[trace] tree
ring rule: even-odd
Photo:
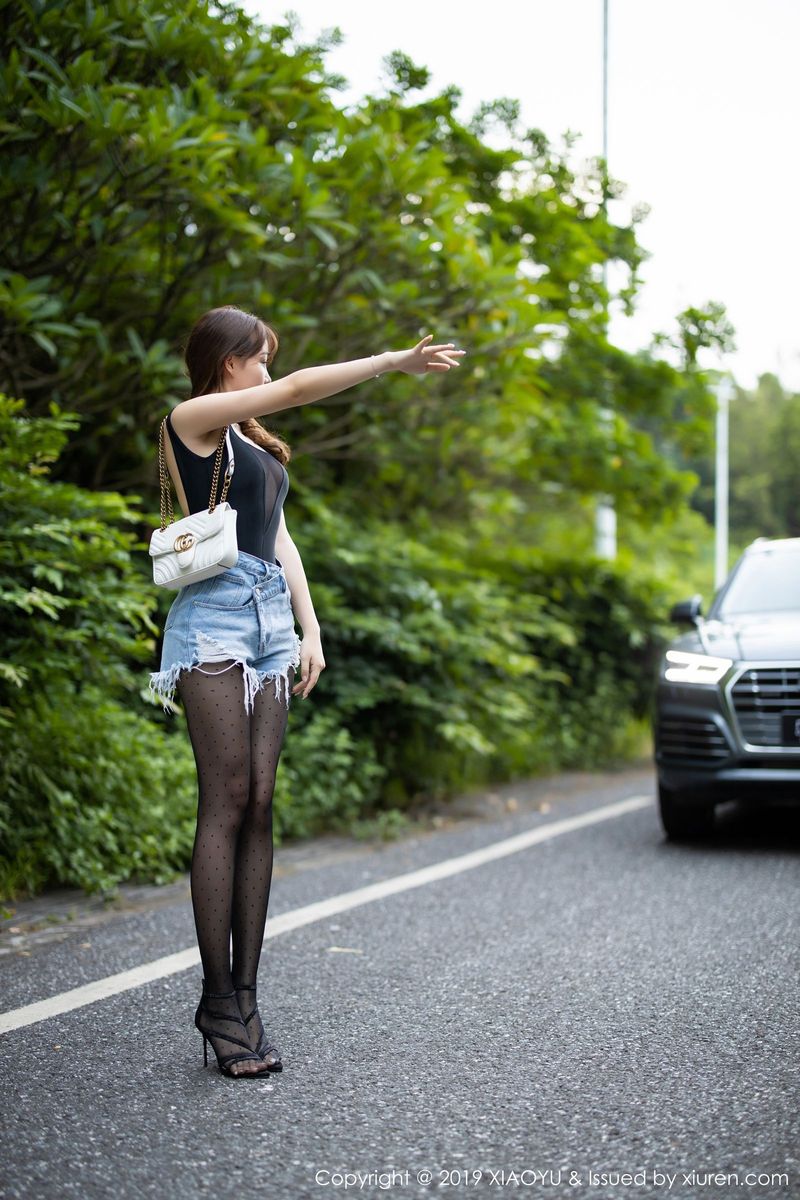
[[[468,345],[469,365],[435,390],[397,378],[279,418],[282,434],[297,447],[296,470],[321,490],[359,497],[368,485],[377,506],[472,516],[488,488],[522,494],[533,508],[544,484],[561,484],[576,496],[602,488],[646,521],[675,506],[690,486],[655,449],[660,430],[674,431],[687,384],[664,364],[621,353],[604,340],[603,262],[625,262],[631,276],[620,297],[631,304],[642,254],[632,224],[615,227],[601,201],[622,189],[597,161],[579,175],[542,134],[519,128],[518,106],[507,100],[483,106],[470,125],[458,121],[456,89],[415,103],[428,74],[399,52],[388,59],[390,89],[345,113],[331,99],[337,80],[324,72],[325,43],[302,45],[292,24],[265,28],[233,6],[215,7],[193,0],[185,12],[119,2],[98,8],[86,29],[84,5],[68,0],[46,11],[30,2],[2,10],[9,65],[3,76],[6,121],[0,134],[6,207],[0,287],[0,384],[39,414],[55,399],[83,417],[58,472],[89,487],[152,492],[154,435],[164,408],[187,394],[179,347],[192,321],[207,307],[226,301],[263,313],[278,326],[284,342],[278,369],[362,354],[376,346],[402,344],[429,328]],[[611,380],[616,423],[611,439],[601,412],[603,378]],[[505,149],[489,148],[481,134],[493,120],[508,134]],[[705,414],[697,403],[690,424],[696,435]]]
[[[741,545],[758,537],[800,537],[799,488],[796,467],[800,450],[800,395],[787,392],[774,374],[763,374],[754,390],[739,389],[730,407],[730,518],[733,537]]]

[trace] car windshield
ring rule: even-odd
[[[787,611],[800,612],[800,554],[759,553],[745,558],[735,573],[716,614],[722,617],[744,613],[769,613]]]

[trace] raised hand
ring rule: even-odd
[[[431,372],[447,371],[452,367],[460,365],[458,359],[467,352],[456,348],[454,343],[431,345],[433,335],[427,335],[411,349],[406,351],[396,352],[395,359],[396,369],[408,374],[415,375]]]

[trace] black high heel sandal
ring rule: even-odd
[[[247,1035],[246,1024],[239,1015],[232,1016],[227,1013],[216,1011],[208,1005],[208,1001],[236,998],[236,991],[225,993],[209,993],[203,980],[203,993],[194,1018],[195,1025],[203,1037],[204,1067],[208,1067],[207,1050],[207,1041],[210,1040],[216,1056],[219,1070],[222,1074],[235,1079],[259,1078],[269,1073],[269,1069],[249,1071],[231,1071],[232,1064],[242,1061],[258,1062],[261,1067],[265,1064],[261,1056],[253,1051],[248,1041],[228,1033],[203,1027],[201,1020],[205,1017],[240,1026],[245,1039]],[[241,1046],[247,1052],[221,1055],[214,1044],[215,1040]]]
[[[269,1043],[260,1016],[257,1003],[254,1003],[252,1010],[244,1020],[245,1029],[253,1018],[258,1017],[258,1026],[259,1032],[256,1053],[262,1061],[267,1062],[268,1070],[274,1072],[281,1072],[283,1067],[279,1052],[276,1046]],[[256,983],[252,985],[234,985],[235,992],[248,991],[256,992]]]

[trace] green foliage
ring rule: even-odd
[[[164,879],[186,857],[191,845],[188,819],[197,795],[189,747],[162,735],[147,717],[142,672],[154,649],[153,597],[145,589],[132,557],[139,540],[125,527],[138,519],[130,501],[113,493],[93,493],[49,477],[78,419],[52,405],[51,417],[27,418],[22,402],[0,395],[0,491],[4,520],[0,549],[0,723],[3,741],[0,778],[0,890],[6,896],[19,889],[36,890],[49,883],[71,883],[91,890],[106,889],[125,878]]]
[[[308,714],[303,701],[293,709],[293,728],[284,755],[293,793],[287,821],[296,817],[298,765],[302,763],[303,793],[314,797],[318,778],[323,804],[329,766],[336,780],[343,749],[349,757],[333,802],[347,823],[386,805],[402,810],[423,798],[442,798],[455,789],[569,764],[595,765],[616,761],[627,741],[629,718],[647,715],[669,601],[665,588],[648,577],[602,561],[543,554],[532,549],[476,545],[464,531],[416,542],[397,524],[370,528],[342,524],[319,506],[303,554],[323,617],[323,639],[327,666],[314,693],[324,715]]]
[[[292,838],[302,838],[328,831],[347,831],[357,824],[363,812],[370,812],[379,804],[386,773],[378,760],[378,748],[365,738],[360,738],[341,717],[334,705],[321,699],[325,689],[319,685],[314,694],[314,701],[293,701],[291,728],[282,754],[278,778],[280,784],[274,807],[274,832],[277,843]],[[310,704],[312,709],[306,716],[303,706]]]
[[[65,680],[48,692],[34,691],[20,704],[13,730],[8,734],[0,771],[0,895],[11,896],[18,891],[36,892],[49,884],[72,886],[111,893],[117,884],[127,881],[160,883],[171,881],[191,858],[197,795],[191,752],[179,739],[167,737],[129,707],[108,698],[108,690],[101,681],[71,688]]]
[[[152,490],[152,438],[164,408],[187,393],[178,347],[197,314],[213,304],[232,301],[266,316],[282,334],[281,370],[404,344],[430,328],[470,350],[463,369],[434,387],[394,376],[381,381],[380,400],[366,388],[274,419],[296,451],[295,470],[347,505],[368,485],[377,508],[420,503],[435,516],[471,520],[481,493],[504,490],[536,511],[545,485],[558,482],[576,495],[611,494],[621,512],[651,524],[680,505],[691,482],[660,451],[659,438],[693,436],[695,449],[708,433],[702,374],[694,368],[697,348],[718,337],[722,315],[687,309],[681,329],[691,381],[664,361],[618,352],[605,341],[607,293],[600,276],[604,262],[626,266],[629,276],[617,298],[631,305],[643,256],[634,226],[610,223],[602,201],[625,191],[598,160],[578,172],[570,165],[570,141],[558,152],[539,130],[522,128],[515,100],[485,103],[468,125],[457,118],[458,90],[415,102],[429,75],[399,50],[387,59],[390,89],[344,112],[332,101],[322,45],[303,45],[291,24],[265,28],[235,7],[218,10],[198,0],[178,10],[123,0],[94,9],[90,23],[79,0],[44,9],[27,0],[6,16],[8,54],[0,85],[6,116],[0,141],[9,168],[0,177],[5,212],[5,269],[0,271],[0,373],[0,387],[24,398],[35,415],[52,399],[89,417],[59,470],[67,479],[97,488]],[[491,124],[506,140],[500,149],[481,140]],[[7,367],[23,355],[27,370],[17,379]]]
[[[696,366],[700,350],[713,347],[723,353],[735,350],[735,330],[727,317],[725,306],[718,302],[708,302],[704,309],[691,306],[678,315],[678,321],[681,342],[687,366]]]
[[[800,395],[785,390],[775,375],[764,373],[753,390],[737,387],[729,407],[729,510],[730,544],[729,563],[731,567],[745,547],[758,537],[782,538],[800,536],[799,490],[795,464],[800,454]],[[694,510],[710,527],[714,520],[715,490],[715,464],[712,454],[697,457],[685,456],[684,462],[700,479],[691,501]],[[705,582],[694,589],[710,597],[713,591],[713,558],[709,558]]]
[[[528,574],[529,585],[546,596],[545,614],[571,629],[573,638],[562,646],[549,639],[534,647],[543,664],[559,672],[556,685],[546,699],[544,728],[550,728],[549,739],[554,748],[553,764],[581,767],[609,765],[630,754],[635,745],[641,749],[641,723],[649,717],[658,662],[668,634],[665,623],[669,602],[664,582],[651,573],[638,570],[629,562],[610,563],[588,557],[566,559],[551,555],[542,558]]]
[[[135,533],[126,528],[141,519],[133,505],[141,498],[91,492],[69,483],[51,481],[50,472],[67,443],[69,431],[80,426],[76,414],[62,412],[53,401],[49,417],[27,418],[22,401],[0,394],[0,494],[5,519],[0,547],[0,605],[3,633],[0,667],[0,728],[13,725],[15,701],[34,691],[51,697],[62,687],[102,681],[110,692],[138,691],[131,665],[148,661],[157,628],[152,619],[153,602],[144,593],[131,554],[142,547]]]
[[[731,527],[734,538],[745,545],[757,537],[800,537],[800,513],[797,463],[800,455],[800,395],[784,391],[775,375],[764,374],[753,391],[740,390],[730,406],[730,505]]]

